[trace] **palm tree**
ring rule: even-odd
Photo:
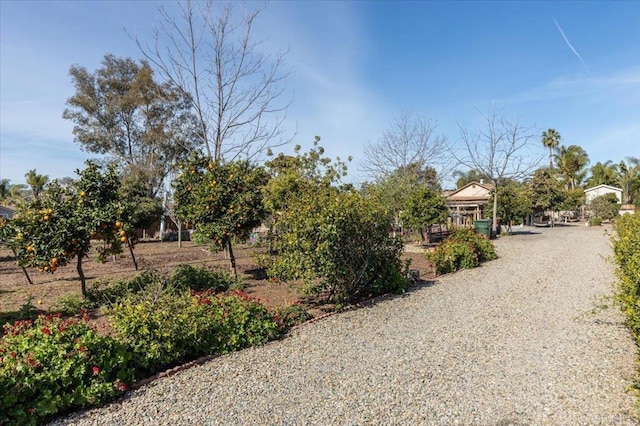
[[[590,161],[586,152],[582,147],[575,145],[570,145],[569,147],[561,146],[557,148],[555,157],[560,175],[565,181],[568,189],[574,190],[578,184],[583,179],[586,174],[583,170]]]
[[[560,134],[554,129],[549,129],[542,133],[542,142],[543,146],[549,149],[549,168],[552,169],[553,167],[553,150],[559,146],[561,138]]]
[[[5,205],[15,204],[19,204],[23,198],[22,191],[26,189],[26,185],[22,184],[18,184],[12,185],[9,179],[2,179],[0,182],[0,204]]]
[[[33,169],[28,171],[25,175],[26,180],[27,184],[31,187],[33,194],[34,198],[39,198],[39,196],[44,189],[46,185],[49,181],[48,175],[41,175],[37,174],[35,169]]]
[[[604,163],[598,162],[590,168],[591,175],[587,181],[587,185],[591,187],[603,184],[610,185],[616,185],[618,178],[618,165],[611,163],[613,162],[609,160]]]
[[[0,203],[2,203],[7,199],[9,195],[10,181],[9,179],[4,179],[0,180]]]
[[[623,204],[631,204],[633,201],[634,195],[640,188],[640,159],[632,157],[626,157],[630,164],[628,166],[624,160],[619,163],[618,168],[618,177],[617,182],[623,190]]]

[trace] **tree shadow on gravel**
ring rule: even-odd
[[[376,306],[380,303],[395,299],[402,298],[409,296],[410,294],[422,289],[432,287],[440,282],[437,280],[424,280],[420,279],[411,284],[404,293],[400,294],[389,293],[361,301],[350,306],[351,308],[370,307]]]
[[[420,279],[416,281],[417,282],[411,284],[405,293],[409,293],[414,292],[421,289],[431,287],[439,283],[439,281],[434,279]]]
[[[541,233],[542,232],[537,232],[533,230],[516,230],[512,229],[511,233],[508,235],[506,235],[506,237],[510,236],[531,235],[540,235]]]

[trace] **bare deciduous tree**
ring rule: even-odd
[[[494,187],[493,212],[493,220],[492,229],[495,234],[497,230],[497,193],[498,185],[507,179],[521,179],[527,176],[537,168],[543,159],[542,155],[535,153],[532,149],[532,141],[537,143],[538,137],[534,129],[521,124],[518,118],[512,119],[501,113],[496,112],[494,108],[489,108],[488,112],[484,114],[485,128],[477,132],[473,132],[460,125],[460,138],[463,145],[458,152],[452,151],[453,156],[459,164],[478,171],[489,178]]]
[[[447,142],[444,136],[436,134],[437,122],[422,116],[416,116],[406,113],[402,113],[399,118],[393,121],[390,129],[384,132],[382,136],[376,143],[367,145],[364,151],[365,161],[361,166],[361,170],[373,178],[381,178],[386,177],[400,170],[410,170],[423,169],[428,166],[435,168],[440,174],[447,155]]]
[[[177,19],[165,8],[161,6],[158,26],[154,31],[154,43],[150,45],[135,39],[144,56],[156,67],[161,75],[190,96],[191,102],[199,122],[199,134],[206,153],[212,159],[231,159],[241,156],[250,157],[267,149],[285,144],[283,124],[290,101],[280,102],[284,93],[284,81],[289,73],[283,71],[284,54],[270,55],[263,53],[261,42],[254,41],[252,32],[262,7],[246,10],[243,4],[240,16],[235,16],[232,4],[211,1],[203,2],[187,1],[178,3],[181,14]]]

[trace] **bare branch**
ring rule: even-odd
[[[452,150],[451,154],[459,164],[488,177],[494,186],[493,213],[493,232],[497,231],[497,187],[506,179],[523,179],[532,173],[542,162],[543,156],[534,153],[531,149],[532,144],[537,142],[537,133],[532,128],[523,126],[517,118],[511,119],[502,113],[496,112],[494,108],[490,107],[484,117],[485,127],[477,132],[473,132],[463,126],[459,126],[461,146],[457,152]]]
[[[182,15],[176,20],[165,8],[160,7],[160,22],[154,33],[154,45],[144,44],[136,38],[137,44],[144,55],[164,78],[180,88],[189,98],[199,121],[200,137],[208,156],[217,159],[255,156],[268,148],[274,148],[290,142],[292,138],[286,138],[283,126],[291,100],[283,100],[285,89],[284,82],[289,73],[283,71],[285,66],[283,54],[273,57],[264,53],[261,42],[254,41],[253,30],[255,22],[264,7],[259,5],[251,10],[242,10],[240,16],[236,16],[232,3],[218,3],[211,0],[201,3],[189,0],[178,3]]]
[[[518,118],[511,119],[491,108],[484,114],[485,128],[475,133],[459,124],[461,146],[458,151],[451,150],[451,154],[459,164],[473,170],[477,170],[494,181],[505,179],[521,179],[531,174],[541,164],[542,156],[532,151],[532,145],[537,142],[537,134],[533,128],[522,125]]]
[[[361,170],[372,178],[385,177],[397,170],[413,165],[422,168],[429,166],[439,170],[446,163],[447,143],[445,136],[436,134],[437,122],[422,116],[413,116],[407,113],[402,113],[400,117],[392,123],[391,128],[383,133],[382,137],[374,144],[367,145],[364,150],[365,162],[360,166]]]

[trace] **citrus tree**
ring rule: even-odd
[[[527,183],[528,188],[532,202],[532,209],[536,212],[544,212],[548,210],[556,210],[562,207],[566,200],[567,194],[561,183],[549,169],[542,168],[535,171],[532,178]]]
[[[264,189],[266,208],[273,214],[287,207],[291,202],[296,200],[308,190],[325,190],[331,186],[339,185],[341,177],[347,176],[347,164],[338,157],[334,162],[330,157],[324,156],[324,148],[319,145],[320,137],[316,136],[311,149],[307,152],[301,153],[301,146],[297,144],[294,148],[295,157],[281,153],[276,156],[270,151],[266,152],[271,159],[264,163],[269,179]],[[351,162],[351,156],[346,160]]]
[[[265,164],[271,178],[264,189],[265,201],[273,217],[269,239],[274,255],[265,262],[267,273],[273,280],[302,280],[302,291],[308,294],[324,294],[331,300],[341,303],[353,301],[373,294],[405,290],[407,280],[402,276],[400,256],[402,245],[398,239],[390,237],[392,214],[371,197],[364,197],[339,181],[347,172],[347,165],[337,157],[335,161],[325,155],[317,136],[312,147],[307,153],[300,153],[300,146],[295,147],[295,157],[279,154]]]
[[[82,266],[83,260],[91,252],[91,239],[102,240],[97,246],[98,260],[105,261],[108,255],[120,254],[127,243],[131,243],[127,233],[128,229],[122,218],[123,209],[118,196],[120,177],[114,164],[102,169],[95,162],[88,161],[85,169],[77,172],[78,178],[70,187],[64,188],[56,181],[52,182],[40,196],[21,207],[11,223],[11,232],[7,237],[7,244],[15,250],[18,264],[25,267],[37,267],[42,272],[55,273],[58,268],[65,266],[75,259],[78,273],[81,281],[82,293],[86,296],[86,281]]]
[[[229,254],[230,268],[237,277],[237,272],[232,245],[234,239],[246,240],[251,230],[260,224],[265,215],[265,211],[261,189],[267,180],[264,170],[245,161],[224,162],[220,161],[212,161],[199,155],[195,155],[182,164],[181,171],[174,183],[174,211],[179,220],[195,227],[194,240],[200,242],[208,242],[214,250],[227,249]]]
[[[531,210],[533,205],[531,198],[531,193],[527,186],[514,180],[507,180],[498,189],[498,196],[499,200],[498,207],[498,214],[506,228],[507,233],[511,233],[511,229],[513,222],[520,223]]]
[[[402,215],[402,219],[407,226],[420,232],[422,240],[426,240],[425,231],[432,225],[446,222],[448,215],[448,210],[445,203],[445,198],[438,192],[425,186],[417,188],[409,195],[405,210]]]
[[[280,213],[273,235],[277,240],[278,253],[267,272],[273,280],[290,280],[301,279],[303,283],[302,290],[307,294],[326,294],[328,300],[342,303],[355,301],[371,295],[389,292],[401,292],[406,289],[407,281],[403,275],[400,257],[403,247],[399,239],[390,236],[392,216],[373,200],[350,191],[339,191],[336,187],[323,190],[307,191]]]

